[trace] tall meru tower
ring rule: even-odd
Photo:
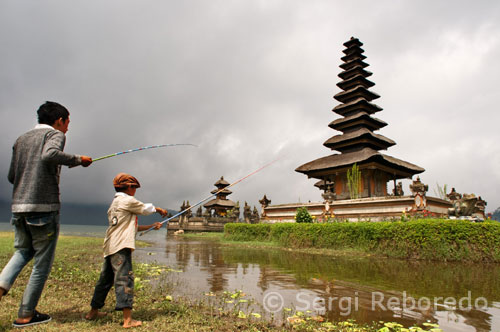
[[[321,188],[329,191],[335,199],[346,199],[350,198],[347,182],[347,172],[356,162],[361,172],[361,184],[359,190],[359,197],[374,197],[387,196],[387,181],[409,178],[416,174],[424,172],[423,168],[402,160],[381,153],[380,150],[386,150],[397,143],[381,134],[374,133],[388,124],[372,116],[383,109],[371,102],[381,96],[368,90],[376,84],[366,78],[373,74],[364,69],[370,65],[363,61],[366,57],[362,48],[362,44],[357,38],[351,37],[351,39],[343,44],[346,48],[342,52],[346,55],[340,58],[344,62],[339,66],[343,71],[338,75],[341,80],[337,85],[342,91],[335,95],[334,99],[341,103],[331,110],[342,117],[331,122],[328,126],[343,133],[333,136],[325,141],[324,145],[332,150],[340,152],[311,161],[297,168],[296,171],[305,174],[310,178],[317,178],[324,184]]]

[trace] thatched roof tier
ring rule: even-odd
[[[373,114],[377,112],[384,110],[375,104],[371,103],[363,98],[359,98],[348,103],[340,104],[333,108],[332,111],[342,116],[350,116],[358,113],[359,112],[364,111],[369,114]]]
[[[358,66],[364,68],[369,66],[370,65],[362,61],[362,59],[358,58],[355,58],[338,66],[344,70],[348,70],[354,67]]]
[[[329,125],[330,128],[343,132],[348,132],[358,128],[364,127],[373,130],[377,130],[386,126],[387,123],[377,118],[372,117],[365,111],[358,112],[359,113],[332,121]]]
[[[221,177],[214,185],[217,187],[224,187],[230,185],[230,183],[224,180],[223,176],[221,176]]]
[[[206,208],[212,208],[216,207],[231,208],[236,206],[236,203],[231,200],[225,199],[213,199],[203,205]]]
[[[380,97],[379,95],[375,93],[370,91],[366,88],[360,85],[357,86],[347,91],[343,91],[339,93],[338,93],[333,97],[338,101],[344,103],[348,103],[355,100],[359,98],[362,98],[368,101],[371,101]]]
[[[364,168],[381,169],[393,175],[395,179],[406,178],[411,178],[411,176],[424,172],[425,169],[410,163],[381,153],[369,148],[365,148],[358,151],[332,155],[314,160],[298,167],[295,171],[305,174],[310,178],[322,179],[333,175],[337,173],[340,174],[351,168],[354,163],[357,163],[361,170]]]
[[[336,150],[340,152],[346,152],[354,149],[358,149],[364,147],[369,147],[375,150],[380,150],[385,149],[396,144],[394,141],[382,135],[376,134],[366,128],[359,128],[359,129],[339,135],[336,135],[325,141],[323,145],[333,150]]]
[[[320,188],[318,189],[325,190],[327,186],[328,185],[334,185],[334,182],[330,181],[320,180],[314,184],[314,186]]]
[[[232,193],[233,192],[228,189],[223,189],[223,190],[219,192],[219,194],[224,195],[228,195]],[[214,190],[210,192],[213,194],[217,193],[217,192],[221,189],[214,189]]]
[[[363,46],[363,44],[358,38],[352,37],[346,42],[342,44],[347,48],[354,46],[358,46],[359,47]]]
[[[362,66],[358,65],[347,70],[345,70],[338,74],[338,75],[341,79],[346,80],[352,77],[357,75],[361,75],[365,77],[370,77],[373,73],[364,69]]]
[[[338,87],[345,91],[352,89],[357,86],[362,86],[368,89],[369,88],[375,85],[375,83],[367,79],[362,75],[358,74],[346,80],[344,80],[338,83],[337,84]]]
[[[365,55],[361,54],[351,54],[341,57],[341,60],[344,62],[348,62],[354,60],[354,59],[358,59],[363,60],[367,58]]]
[[[353,45],[347,48],[342,51],[344,54],[349,55],[354,54],[359,55],[363,53],[364,53],[364,51],[360,46],[356,45]]]

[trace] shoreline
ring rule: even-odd
[[[393,323],[375,323],[371,325],[359,325],[351,320],[340,322],[326,322],[323,317],[300,312],[289,312],[283,318],[283,323],[265,319],[262,313],[248,311],[247,302],[252,301],[239,291],[217,294],[205,294],[208,299],[199,301],[180,296],[176,298],[170,295],[174,286],[168,280],[169,273],[175,272],[167,266],[152,263],[148,264],[134,261],[135,286],[134,309],[133,313],[134,319],[143,320],[143,326],[132,330],[137,331],[253,331],[334,331],[371,332]],[[37,309],[53,316],[53,321],[43,325],[43,331],[94,331],[99,332],[114,331],[119,328],[123,313],[114,311],[114,291],[110,292],[103,311],[108,313],[107,317],[94,321],[86,321],[83,317],[90,308],[89,305],[102,263],[101,246],[102,238],[61,235],[59,240],[54,264]],[[17,316],[17,310],[24,287],[32,269],[28,267],[22,271],[10,292],[1,300],[3,309],[0,313],[0,331],[14,330],[11,324]],[[0,231],[0,265],[4,266],[13,253],[13,233]],[[228,307],[228,299],[235,302]],[[399,327],[389,331],[400,331]]]

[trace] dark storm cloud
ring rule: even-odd
[[[293,171],[298,165],[332,153],[321,144],[336,133],[326,126],[337,116],[329,111],[338,103],[331,98],[336,93],[342,45],[353,34],[363,42],[375,86],[372,90],[383,96],[375,102],[385,109],[376,116],[390,124],[379,132],[398,142],[386,153],[427,168],[421,177],[432,189],[436,182],[456,187],[458,191],[480,193],[489,203],[489,211],[500,205],[500,196],[494,188],[500,182],[497,109],[499,65],[495,61],[500,54],[499,5],[489,1],[454,3],[427,1],[414,2],[360,1],[348,3],[328,1],[151,1],[147,3],[136,1],[3,1],[0,5],[0,117],[2,128],[0,173],[6,175],[12,144],[17,136],[35,124],[35,110],[45,100],[57,100],[70,109],[72,121],[65,150],[95,157],[130,148],[160,143],[195,143],[199,148],[177,147],[141,152],[100,162],[87,169],[64,170],[62,180],[63,200],[72,202],[107,203],[112,197],[111,179],[118,171],[127,171],[138,177],[143,185],[139,197],[177,209],[186,198],[192,203],[207,196],[221,174],[231,183],[280,155],[286,156],[267,169],[235,187],[230,198],[255,205],[265,192],[275,203],[320,200],[319,191],[312,186],[315,181]],[[3,176],[0,195],[8,200],[11,188]]]

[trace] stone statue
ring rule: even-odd
[[[246,223],[250,223],[251,213],[251,209],[247,202],[245,200],[245,203],[243,213],[244,220]]]
[[[454,201],[462,198],[462,195],[456,192],[455,188],[452,188],[452,189],[450,193],[446,195],[449,200],[453,202]]]
[[[236,221],[239,221],[240,214],[240,210],[239,201],[237,201],[235,207],[233,208],[234,214],[234,218],[235,216]]]
[[[417,179],[412,182],[414,183],[410,184],[410,189],[412,193],[412,196],[416,196],[418,194],[422,195],[420,196],[425,196],[427,191],[428,191],[428,185],[423,184],[420,180],[419,176],[417,176]]]
[[[192,217],[192,213],[191,208],[190,210],[189,208],[191,207],[189,203],[189,201],[187,201],[185,208],[186,209],[189,209],[186,213],[185,214],[186,218],[190,218]]]
[[[254,206],[251,216],[251,223],[258,223],[260,219],[258,211],[256,207]]]
[[[271,202],[271,200],[267,198],[265,194],[264,195],[263,197],[260,201],[259,199],[259,203],[261,204],[261,216],[264,217],[266,216],[265,209]]]
[[[396,196],[404,196],[404,190],[403,192],[402,182],[398,182],[394,189],[393,190],[393,195]]]
[[[485,208],[487,204],[481,197],[477,197],[473,194],[465,194],[461,195],[455,192],[457,194],[453,197],[462,197],[456,199],[452,201],[453,207],[448,209],[448,215],[452,217],[468,217],[479,220],[485,220]]]

